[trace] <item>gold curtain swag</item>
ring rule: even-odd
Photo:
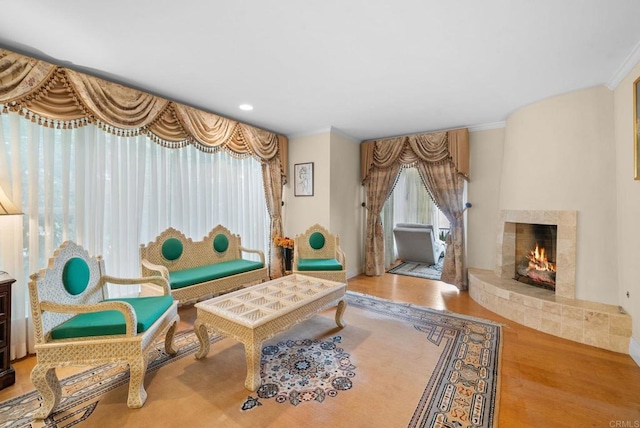
[[[409,165],[419,161],[430,163],[452,162],[456,171],[468,180],[469,176],[469,136],[467,127],[448,131],[418,134],[361,142],[361,179],[364,184],[373,168],[387,169],[396,162],[402,165]]]
[[[236,157],[252,156],[262,163],[268,162],[278,156],[283,180],[286,184],[287,137],[264,130],[115,83],[0,48],[0,113],[17,112],[33,121],[48,127],[70,128],[94,124],[111,133],[124,136],[146,135],[155,142],[166,147],[175,148],[193,145],[200,150],[211,153],[223,150]]]
[[[287,137],[178,103],[115,83],[0,48],[0,113],[16,112],[43,126],[66,129],[94,124],[109,133],[126,137],[144,134],[157,144],[169,148],[178,148],[192,145],[202,151],[212,153],[224,150],[229,154],[238,158],[252,156],[262,164],[264,186],[271,223],[270,228],[271,237],[282,236],[282,219],[281,214],[282,186],[287,182],[288,146]],[[277,277],[282,275],[284,271],[281,253],[271,239],[270,252],[275,256],[270,258],[270,275]]]
[[[385,272],[384,257],[384,241],[381,217],[380,213],[385,202],[391,193],[401,167],[416,166],[424,184],[436,204],[450,222],[450,236],[447,242],[441,280],[455,285],[462,290],[468,288],[465,273],[464,238],[464,223],[460,220],[464,211],[463,197],[464,181],[469,179],[469,140],[468,129],[464,128],[448,131],[419,134],[368,141],[361,143],[361,174],[362,182],[366,189],[367,209],[365,252],[365,275],[378,276]]]

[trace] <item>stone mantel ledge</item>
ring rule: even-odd
[[[513,280],[498,277],[494,271],[469,268],[469,292],[471,297],[482,306],[506,318],[537,330],[581,343],[617,352],[628,354],[632,328],[631,316],[623,311],[617,306],[557,296],[553,291],[526,285]]]

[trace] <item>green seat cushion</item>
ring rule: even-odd
[[[298,259],[298,264],[297,271],[340,271],[344,269],[337,259]]]
[[[56,327],[51,332],[52,339],[64,339],[80,337],[126,334],[126,327],[124,315],[120,311],[114,310],[96,312],[79,314]],[[137,332],[141,333],[147,330],[173,303],[173,298],[170,294],[166,296],[138,297],[128,298],[108,299],[104,301],[120,301],[128,303],[132,306],[137,318]]]
[[[169,274],[169,280],[171,289],[177,289],[200,283],[209,281],[241,273],[263,268],[264,264],[260,262],[243,259],[234,260],[223,262],[171,272]]]

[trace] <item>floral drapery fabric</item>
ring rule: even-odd
[[[18,112],[46,126],[77,127],[91,122],[116,135],[131,136],[146,134],[156,142],[169,147],[178,147],[191,144],[204,151],[225,150],[236,156],[253,156],[262,162],[267,162],[279,155],[282,176],[286,177],[283,166],[287,164],[286,137],[141,91],[6,50],[0,48],[0,107],[2,112],[13,111]]]
[[[464,180],[468,178],[469,168],[468,129],[458,129],[449,131],[404,136],[364,142],[361,146],[361,167],[362,181],[366,188],[367,198],[367,225],[365,249],[365,275],[381,275],[384,271],[384,242],[380,213],[385,200],[390,194],[400,168],[414,166],[418,168],[421,178],[436,203],[450,222],[451,226],[451,237],[447,244],[442,280],[453,284],[462,289],[466,289],[464,250],[464,225],[462,219],[464,208],[463,196]]]
[[[282,232],[282,221],[279,207],[282,191],[273,191],[269,186],[281,189],[286,180],[287,150],[287,138],[283,136],[144,92],[0,48],[0,113],[16,112],[45,127],[72,128],[93,124],[112,134],[129,137],[144,134],[156,143],[169,148],[175,148],[192,145],[202,151],[212,153],[223,150],[235,157],[252,156],[263,164],[265,192],[272,218],[271,232],[276,234]],[[273,273],[282,271],[282,258],[277,256],[272,259],[270,268]]]

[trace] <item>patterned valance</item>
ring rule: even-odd
[[[465,179],[469,179],[469,140],[468,129],[464,128],[448,131],[410,135],[363,142],[361,146],[361,173],[362,183],[366,181],[372,168],[386,169],[395,164],[406,166],[414,164],[419,161],[430,163],[452,162],[457,173],[461,174]]]
[[[286,183],[287,147],[287,137],[264,130],[115,83],[0,48],[0,113],[17,112],[44,126],[64,128],[94,124],[111,133],[126,136],[145,134],[155,142],[164,146],[174,148],[192,145],[203,151],[212,152],[223,150],[236,157],[251,156],[264,163],[279,156],[282,175]]]

